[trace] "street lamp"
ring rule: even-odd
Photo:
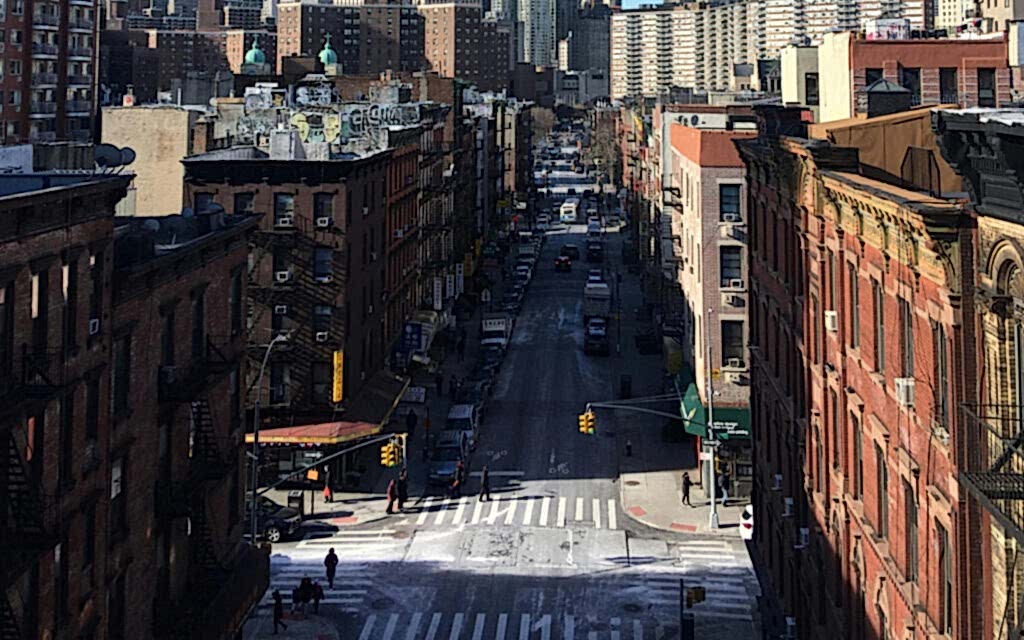
[[[711,316],[714,310],[709,307],[705,323],[705,339],[707,383],[706,387],[707,397],[707,424],[706,429],[708,437],[713,434],[713,381],[711,357],[712,353],[710,335],[711,337]],[[715,472],[716,443],[712,441],[708,445],[709,438],[705,438],[706,457],[710,463],[709,468],[709,476],[711,509],[709,519],[709,528],[714,530],[719,528],[719,516],[717,510],[716,481]]]
[[[262,391],[262,381],[267,363],[272,350],[277,343],[287,341],[288,333],[281,333],[274,337],[267,346],[261,365],[256,384],[256,396],[254,408],[253,437],[253,447],[250,455],[252,459],[250,521],[251,543],[255,545],[257,538],[257,500],[258,478],[259,444],[260,414],[260,402]]]

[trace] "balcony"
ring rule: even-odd
[[[210,336],[206,340],[206,346],[201,358],[195,360],[188,366],[162,366],[158,368],[158,401],[162,403],[175,404],[194,401],[208,389],[210,383],[235,367],[241,359],[243,350],[241,342],[229,337],[218,338]]]
[[[91,31],[94,27],[94,23],[91,19],[80,18],[76,19],[72,19],[68,22],[71,29],[82,30],[87,30]]]
[[[38,14],[33,16],[32,21],[33,26],[40,27],[51,27],[55,28],[59,26],[59,17],[57,16],[45,14]]]
[[[59,52],[59,48],[56,44],[32,42],[32,53],[38,55],[49,55],[56,56]]]
[[[1016,405],[992,405],[960,406],[966,441],[962,446],[966,446],[968,457],[967,465],[960,473],[960,480],[990,514],[1016,538],[1024,542],[1024,417]],[[943,426],[933,425],[933,431],[938,439],[948,441],[949,434]]]
[[[92,107],[92,101],[88,100],[69,100],[67,103],[67,111],[71,113],[87,113],[91,111]]]
[[[74,74],[68,76],[68,82],[70,85],[91,86],[93,81],[93,77],[89,75]]]
[[[73,57],[82,58],[92,58],[93,54],[92,48],[86,47],[69,47],[68,52],[69,56]]]
[[[30,105],[30,113],[34,115],[43,114],[55,114],[57,110],[57,104],[50,102],[32,102]]]
[[[57,73],[34,73],[32,76],[32,83],[34,86],[49,85],[56,85],[58,80]]]

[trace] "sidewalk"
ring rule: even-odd
[[[288,611],[286,610],[283,622],[287,625],[287,629],[282,629],[275,636],[273,632],[274,628],[272,615],[254,616],[250,617],[244,628],[242,636],[247,640],[261,640],[265,638],[293,638],[307,640],[340,640],[340,635],[336,627],[328,618],[314,614],[309,614],[303,619],[291,619]]]

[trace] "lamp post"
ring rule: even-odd
[[[277,343],[287,341],[288,334],[279,334],[272,339],[268,345],[262,361],[256,384],[256,397],[254,406],[253,443],[251,458],[252,471],[251,478],[251,490],[250,521],[251,543],[255,546],[257,538],[257,503],[259,448],[260,410],[260,402],[262,391],[262,381],[267,363],[272,350]]]
[[[711,358],[712,354],[711,341],[711,318],[713,311],[709,307],[705,322],[705,337],[707,384],[706,388],[707,394],[707,435],[711,436],[713,432],[713,370]],[[716,444],[712,439],[706,437],[705,441],[711,440],[710,444],[705,446],[709,461],[709,475],[711,509],[709,519],[709,528],[714,530],[719,528],[719,516],[717,511],[716,480],[715,468]]]

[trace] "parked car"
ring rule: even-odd
[[[556,271],[569,272],[571,271],[571,266],[572,264],[571,259],[566,256],[560,256],[556,258],[554,266]]]
[[[462,462],[468,475],[469,463],[469,444],[464,433],[460,431],[453,431],[445,430],[440,433],[431,453],[428,469],[428,483],[433,484],[442,484],[449,485],[453,482],[458,466],[458,462]]]
[[[603,275],[602,269],[588,269],[588,277],[587,284],[594,284],[601,283],[605,282]]]
[[[568,257],[573,260],[579,260],[580,256],[580,250],[578,246],[570,243],[562,246],[560,250],[560,255]]]
[[[465,403],[452,405],[449,411],[445,427],[445,431],[460,431],[464,433],[467,439],[470,450],[475,449],[479,435],[479,416],[476,407],[472,404]]]
[[[294,508],[282,506],[266,496],[257,496],[257,529],[266,541],[276,543],[293,537],[300,527],[302,519],[300,512]],[[250,491],[246,501],[246,522],[251,520],[251,505],[252,495]]]
[[[463,387],[456,401],[461,405],[469,405],[474,407],[477,417],[481,422],[486,412],[487,402],[490,395],[491,386],[489,382],[485,380],[471,382],[467,381]]]
[[[590,336],[607,336],[607,321],[602,317],[593,317],[589,319],[586,328],[586,333]]]
[[[481,350],[480,361],[480,368],[485,371],[489,371],[495,376],[500,371],[500,367],[504,356],[504,351],[496,347],[487,347]]]

